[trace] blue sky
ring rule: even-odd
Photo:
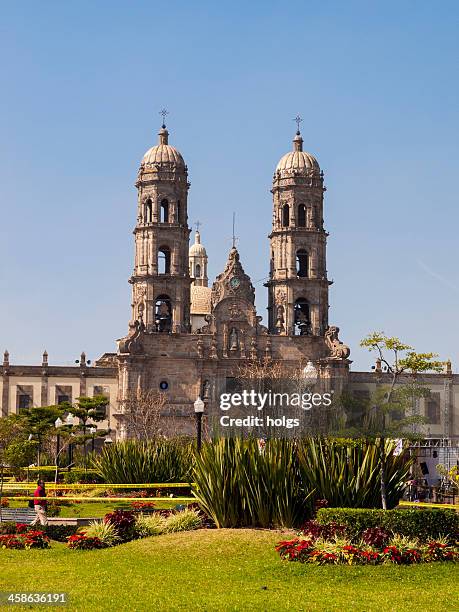
[[[0,119],[1,290],[0,345],[10,351],[13,363],[38,363],[45,347],[52,363],[72,363],[84,348],[92,360],[103,352],[115,350],[115,339],[125,335],[130,314],[130,287],[127,282],[133,266],[133,230],[136,214],[135,177],[142,154],[156,142],[160,108],[169,108],[170,141],[185,156],[190,175],[189,219],[200,220],[212,279],[224,266],[231,240],[231,217],[235,210],[242,263],[256,284],[258,313],[265,315],[267,296],[263,283],[268,271],[268,241],[271,219],[271,178],[278,159],[290,149],[295,127],[292,118],[301,113],[305,149],[317,156],[326,178],[325,224],[329,232],[328,269],[332,279],[330,321],[341,328],[341,338],[352,347],[353,369],[369,368],[372,358],[357,346],[361,337],[375,329],[398,335],[420,350],[434,350],[457,366],[457,316],[459,297],[458,247],[458,50],[459,5],[455,2],[269,2],[84,2],[48,1],[2,2],[0,29],[1,74]]]

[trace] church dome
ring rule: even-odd
[[[174,164],[178,167],[185,168],[185,162],[180,152],[175,148],[168,144],[168,132],[164,125],[163,125],[158,134],[159,140],[158,145],[154,146],[147,151],[143,157],[141,164],[143,166],[147,165],[166,164]]]
[[[311,172],[320,172],[319,164],[314,156],[307,152],[303,151],[303,140],[299,131],[298,130],[293,141],[294,150],[288,153],[281,158],[276,168],[276,172],[285,173],[287,174],[294,171],[307,174]]]
[[[201,244],[200,233],[198,230],[195,233],[195,241],[193,245],[189,248],[189,256],[201,256],[206,257],[207,255],[205,247]]]

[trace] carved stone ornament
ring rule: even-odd
[[[276,292],[276,303],[281,305],[286,303],[287,295],[286,297],[286,292],[282,289],[277,289]]]
[[[144,352],[142,341],[142,337],[145,327],[142,321],[136,320],[128,325],[130,329],[128,335],[120,340],[118,347],[120,353],[124,354],[128,353],[133,354],[139,354]]]
[[[338,338],[339,332],[339,328],[335,326],[329,326],[325,333],[325,340],[326,344],[330,351],[330,357],[333,359],[347,359],[350,354],[350,348],[342,343]]]
[[[213,285],[211,298],[213,308],[218,303],[227,297],[234,297],[237,292],[238,297],[244,299],[254,305],[255,297],[255,291],[249,277],[244,271],[240,261],[240,257],[237,250],[234,246],[230,251],[225,269],[222,273],[218,275]]]

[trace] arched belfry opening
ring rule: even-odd
[[[169,201],[166,199],[162,199],[160,203],[160,222],[163,223],[169,223]]]
[[[308,271],[309,259],[307,251],[303,249],[299,249],[296,254],[296,264],[297,276],[301,278],[309,277]]]
[[[145,205],[145,222],[147,223],[151,223],[153,219],[153,210],[152,199],[148,198]]]
[[[310,334],[310,311],[309,302],[304,298],[299,298],[295,301],[294,308],[294,319],[295,327],[294,331],[295,335],[301,335],[301,336]]]
[[[284,204],[282,208],[282,226],[285,227],[289,227],[290,223],[290,208],[288,204]]]
[[[300,204],[298,207],[297,220],[297,226],[300,227],[306,227],[306,208],[304,204]]]
[[[167,295],[161,295],[156,298],[155,304],[155,327],[157,332],[170,332],[172,327],[172,303],[170,297]]]
[[[170,274],[171,270],[171,252],[169,246],[161,246],[158,250],[158,263],[157,261],[158,269],[158,274]]]

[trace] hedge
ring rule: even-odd
[[[318,510],[316,519],[318,523],[325,525],[336,523],[345,526],[349,536],[353,538],[357,537],[368,527],[381,527],[393,533],[420,539],[424,541],[442,536],[448,536],[453,540],[459,536],[459,515],[454,509],[394,509],[390,510],[374,509],[332,508],[323,508]]]

